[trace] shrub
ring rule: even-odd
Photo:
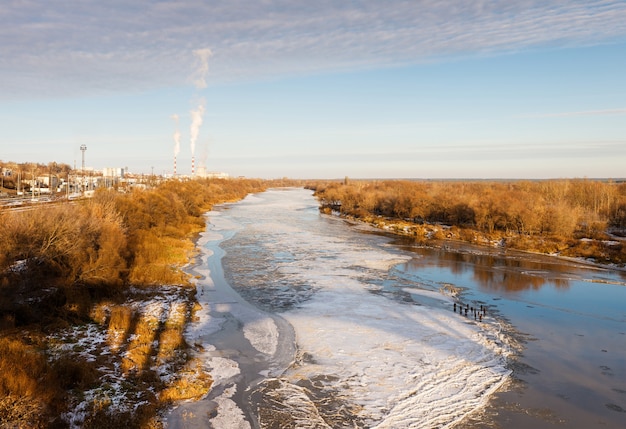
[[[62,396],[54,371],[49,366],[43,352],[34,345],[29,345],[22,339],[3,336],[0,340],[0,400],[0,420],[6,427],[29,428],[47,427],[47,420],[56,414],[56,409]]]

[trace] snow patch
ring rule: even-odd
[[[246,429],[250,429],[251,427],[249,423],[244,419],[244,416],[241,410],[231,398],[236,393],[236,386],[228,387],[221,396],[214,401],[217,403],[217,416],[210,420],[214,427],[219,428]]]
[[[271,356],[276,352],[278,339],[278,331],[276,325],[272,319],[268,317],[262,319],[258,319],[245,323],[243,330],[245,336],[255,348],[261,352]]]

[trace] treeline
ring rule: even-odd
[[[18,179],[20,176],[22,181],[41,176],[48,175],[60,177],[67,177],[69,173],[72,169],[69,165],[62,163],[51,162],[47,164],[37,163],[25,163],[5,162],[0,160],[0,172],[2,179],[0,182],[0,192],[6,191],[11,192],[15,191],[19,188]]]
[[[101,189],[91,199],[41,206],[25,211],[0,210],[0,427],[63,427],[67,425],[58,417],[67,410],[68,390],[99,385],[97,363],[63,359],[52,362],[47,358],[50,334],[70,326],[94,322],[94,309],[106,302],[122,308],[129,299],[135,300],[159,294],[159,285],[178,285],[190,295],[195,292],[181,267],[188,262],[194,251],[194,236],[205,228],[204,215],[214,204],[241,199],[249,193],[263,191],[270,183],[258,180],[240,179],[232,180],[207,179],[184,181],[170,180],[155,188],[124,193]],[[150,370],[138,373],[133,383],[140,387],[153,382]],[[150,404],[140,406],[156,413],[154,392]],[[139,420],[126,420],[125,427],[142,427]],[[138,331],[139,316],[133,316],[134,332]],[[168,326],[161,328],[161,348]],[[112,427],[100,418],[101,424],[87,427]],[[146,346],[147,354],[154,354],[150,340]],[[179,338],[174,347],[184,347]]]
[[[50,162],[46,164],[40,163],[19,163],[8,161],[4,161],[0,160],[0,169],[11,171],[15,176],[19,172],[29,175],[33,174],[36,175],[46,174],[61,175],[67,175],[73,168],[69,165],[64,163]]]
[[[601,243],[610,240],[607,231],[623,232],[626,227],[626,184],[579,179],[573,180],[516,181],[360,181],[319,183],[314,186],[322,210],[328,212],[335,210],[343,215],[371,221],[381,217],[399,220],[417,225],[426,223],[443,225],[456,228],[436,238],[442,238],[451,235],[455,238],[470,241],[499,240],[504,239],[507,246],[525,250],[536,250],[546,252],[564,252],[574,256],[588,256],[619,262],[626,262],[626,255],[622,243]],[[598,243],[580,242],[581,238],[596,239]],[[419,235],[424,229],[412,228],[414,234]]]

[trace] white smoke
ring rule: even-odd
[[[175,121],[176,126],[175,131],[173,135],[175,145],[174,146],[174,154],[175,158],[179,154],[180,150],[180,142],[181,134],[179,128],[179,118],[178,114],[174,114],[170,117]]]
[[[200,149],[199,166],[204,168],[206,169],[208,162],[209,153],[210,137],[208,137],[202,144],[201,142],[199,149]]]
[[[206,88],[207,86],[206,77],[208,73],[209,68],[208,63],[208,59],[212,56],[212,52],[208,47],[203,49],[198,49],[193,51],[194,56],[197,57],[197,61],[198,65],[193,78],[193,82],[197,88]]]
[[[195,147],[196,143],[199,133],[200,126],[202,125],[204,112],[205,112],[204,101],[205,100],[201,100],[196,110],[190,110],[191,119],[190,136],[191,151],[192,157],[195,153]]]

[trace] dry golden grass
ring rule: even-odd
[[[197,400],[207,394],[212,384],[212,380],[208,372],[204,369],[200,360],[196,359],[192,359],[187,365],[185,369],[179,372],[172,382],[159,394],[159,400],[163,403],[168,403],[186,400]]]
[[[102,326],[106,326],[108,322],[109,318],[109,309],[112,305],[112,303],[107,301],[103,301],[95,304],[92,308],[89,315],[92,320]]]
[[[180,302],[172,304],[168,317],[159,336],[159,348],[157,356],[157,363],[162,364],[171,361],[176,357],[176,352],[186,345],[183,334],[187,319],[187,304]]]
[[[195,314],[202,309],[202,305],[199,302],[195,301],[194,300],[193,305],[191,311],[191,317],[190,317],[193,322],[195,322],[199,320],[198,316]]]
[[[154,341],[157,335],[160,323],[158,314],[144,313],[139,316],[129,339],[128,346],[122,360],[122,370],[124,374],[129,374],[130,372],[139,373],[149,368],[150,364],[150,359],[154,352]]]
[[[22,429],[45,429],[48,425],[46,410],[46,404],[38,399],[30,397],[24,397],[16,395],[7,395],[0,398],[0,428]]]
[[[126,306],[119,305],[111,307],[107,338],[108,343],[113,352],[118,352],[127,339],[130,334],[131,325],[133,320],[133,310]]]
[[[188,275],[181,271],[176,264],[167,261],[161,262],[150,261],[139,257],[137,263],[130,271],[129,279],[133,284],[150,285],[165,284],[188,285],[189,281]]]
[[[17,339],[6,337],[0,338],[0,374],[0,393],[5,394],[12,394],[22,396],[35,396],[41,393],[41,385],[40,381],[48,378],[47,370],[48,366],[44,354],[33,346],[28,345]]]
[[[132,309],[126,306],[119,305],[111,308],[110,313],[109,330],[119,330],[128,331],[132,321],[133,313]]]
[[[57,405],[60,395],[54,374],[47,362],[43,353],[34,345],[26,344],[22,338],[0,337],[0,423],[2,427],[21,428],[41,428],[45,427],[50,405]]]

